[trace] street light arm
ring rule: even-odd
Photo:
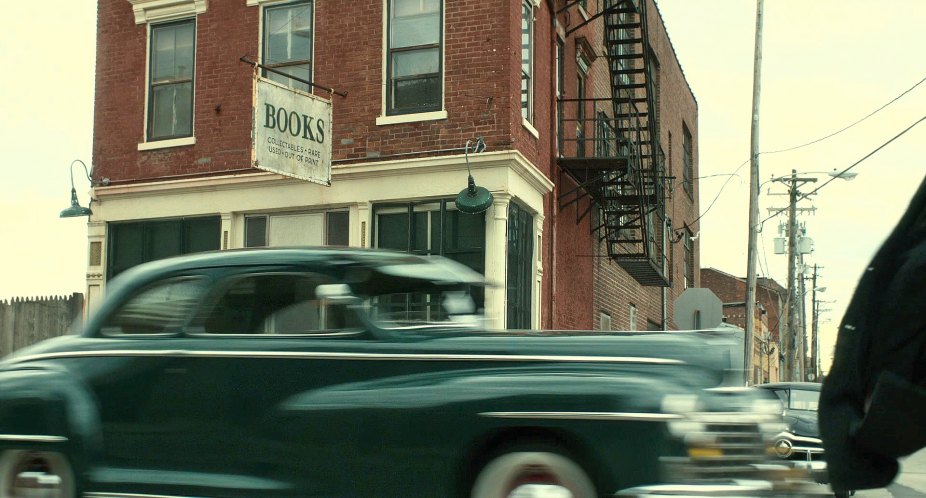
[[[73,175],[73,167],[75,163],[80,163],[84,170],[87,178],[91,185],[94,184],[90,173],[86,165],[83,161],[79,159],[75,159],[70,166],[70,176],[72,188],[73,190],[75,187]]]

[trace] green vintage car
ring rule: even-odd
[[[746,489],[736,484],[703,485],[704,479],[759,476],[767,456],[766,437],[779,433],[779,405],[749,390],[720,388],[731,360],[724,333],[628,333],[485,331],[474,308],[481,291],[482,277],[465,267],[445,259],[375,251],[315,249],[266,249],[218,252],[158,261],[131,269],[110,282],[107,299],[89,319],[80,334],[49,340],[0,361],[0,497],[165,497],[453,497],[500,498],[552,486],[579,498],[606,496],[634,487],[630,494],[645,495],[668,489],[650,486],[673,479],[696,484],[682,489],[705,496]]]

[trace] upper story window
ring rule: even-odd
[[[195,47],[195,20],[189,19],[181,21],[151,26],[150,45],[147,140],[151,141],[193,136],[193,102]]]
[[[442,0],[388,0],[387,82],[386,87],[386,114],[390,115],[440,111],[442,106]]]
[[[694,175],[693,170],[693,161],[692,138],[691,133],[687,127],[683,122],[683,183],[685,190],[689,195],[693,194],[693,179]]]
[[[277,6],[269,6],[264,9],[262,52],[262,61],[265,66],[276,69],[294,77],[307,81],[312,81],[313,5],[311,1],[301,1]],[[276,73],[264,71],[264,77],[303,91],[311,92],[309,85]]]
[[[533,5],[531,0],[524,0],[522,4],[521,41],[521,108],[522,118],[529,122],[533,122],[533,11]]]
[[[694,277],[694,245],[693,236],[689,230],[685,229],[683,241],[684,245],[684,288],[689,288],[695,286]]]

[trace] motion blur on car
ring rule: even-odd
[[[0,362],[0,496],[88,497],[92,498],[172,496],[235,497],[542,497],[656,496],[664,494],[762,496],[804,493],[801,470],[770,457],[769,444],[784,430],[778,400],[766,391],[732,386],[731,350],[736,344],[728,331],[607,333],[575,331],[485,331],[471,295],[482,290],[482,276],[449,259],[379,251],[299,248],[224,251],[162,260],[133,268],[112,281],[107,299],[78,335],[53,339],[16,353]]]

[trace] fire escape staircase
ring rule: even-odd
[[[578,187],[561,193],[559,201],[562,208],[576,204],[577,223],[592,215],[592,229],[606,248],[608,256],[640,283],[647,286],[668,286],[670,277],[668,250],[671,246],[665,224],[666,173],[656,125],[656,99],[646,21],[646,0],[599,0],[600,10],[594,13],[578,12],[580,1],[567,1],[561,12],[572,9],[570,17],[584,21],[567,29],[567,36],[592,23],[603,24],[602,41],[607,70],[594,63],[589,67],[588,78],[607,78],[609,95],[578,95],[574,98],[561,98],[558,103],[559,119],[559,164],[563,172],[574,180]]]

